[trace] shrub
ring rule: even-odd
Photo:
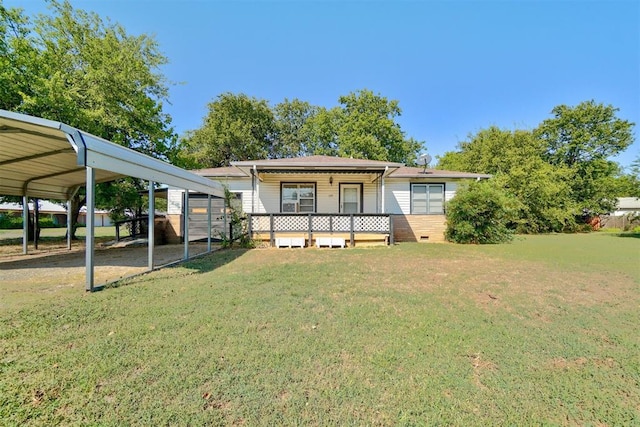
[[[511,241],[514,233],[509,227],[515,217],[517,202],[490,181],[483,182],[475,182],[466,187],[461,188],[453,199],[448,203],[447,214],[447,228],[445,234],[447,240],[457,243],[492,244]]]

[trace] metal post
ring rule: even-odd
[[[67,249],[71,251],[71,245],[72,241],[71,237],[72,231],[72,213],[71,211],[72,207],[72,202],[70,198],[68,201],[67,199]]]
[[[148,196],[149,200],[148,213],[148,269],[151,271],[154,267],[154,257],[155,235],[155,193],[154,189],[155,185],[154,181],[149,180],[149,190]]]
[[[226,204],[227,198],[226,200],[226,196],[223,200],[223,232],[225,236],[228,231],[227,224],[227,209],[228,209]],[[230,233],[227,240],[230,242],[232,237],[231,233]],[[248,215],[249,219],[249,225],[251,220],[250,218],[250,214]],[[249,234],[251,237],[251,229],[249,229]]]
[[[93,291],[94,285],[94,246],[95,242],[94,225],[95,199],[95,170],[91,167],[86,167],[86,231],[85,252],[86,258],[85,262],[86,276],[86,282],[85,289],[88,291]]]
[[[184,197],[184,255],[184,260],[188,260],[189,256],[189,190],[185,188]]]
[[[27,255],[28,251],[28,223],[29,215],[28,198],[26,194],[23,197],[23,254]]]
[[[209,193],[207,196],[208,205],[207,203],[207,215],[208,227],[207,248],[207,252],[211,252],[212,248],[211,247],[211,233],[212,229],[211,206],[211,196]]]

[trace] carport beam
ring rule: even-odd
[[[86,233],[85,252],[86,258],[85,262],[86,276],[86,281],[85,290],[91,292],[94,290],[94,252],[95,236],[94,232],[95,192],[95,172],[94,168],[86,166]]]
[[[149,190],[148,224],[148,268],[151,272],[154,267],[154,257],[155,235],[155,185],[154,181],[149,180]]]

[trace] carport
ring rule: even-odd
[[[211,220],[211,196],[224,198],[224,191],[220,184],[167,163],[103,139],[62,123],[0,109],[0,195],[22,196],[25,207],[29,197],[62,200],[67,201],[67,229],[71,230],[71,199],[82,186],[86,187],[87,230],[85,262],[87,291],[94,291],[94,239],[95,184],[129,176],[149,181],[149,213],[155,212],[154,186],[158,183],[206,194],[209,224]],[[151,222],[148,231],[148,270],[154,269],[154,228]],[[23,254],[28,253],[28,209],[23,209]],[[184,235],[184,260],[189,258],[189,237]],[[185,230],[189,230],[188,215],[184,215]],[[66,247],[71,248],[70,232]],[[211,240],[209,232],[208,251],[211,251]]]

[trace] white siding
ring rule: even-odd
[[[388,180],[385,181],[385,213],[398,214],[403,214],[408,215],[410,212],[410,186],[408,181]]]
[[[413,180],[407,179],[403,180],[397,179],[387,179],[385,183],[385,209],[386,213],[410,215],[411,205],[411,183],[445,183],[445,203],[454,197],[459,185],[457,181],[427,180]]]
[[[184,190],[175,188],[168,188],[168,192],[167,199],[168,197],[167,206],[167,213],[171,215],[180,215],[182,211],[182,197]]]

